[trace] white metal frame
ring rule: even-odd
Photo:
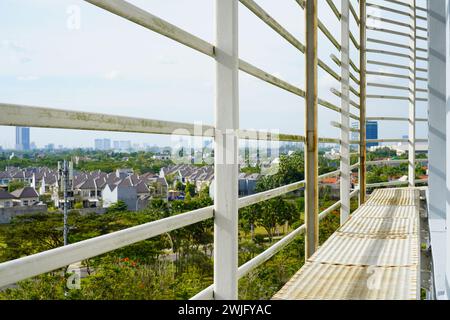
[[[295,0],[305,10],[306,32],[307,37],[305,46],[252,0],[239,0],[243,5],[303,54],[307,63],[305,91],[239,58],[238,53],[238,0],[216,0],[216,43],[213,45],[123,0],[85,0],[92,4],[180,43],[216,60],[216,114],[214,126],[203,126],[201,132],[192,124],[89,113],[0,103],[1,112],[0,125],[144,133],[153,134],[171,134],[178,129],[183,129],[186,135],[213,137],[215,141],[215,205],[201,209],[94,238],[0,264],[0,287],[69,265],[167,232],[209,219],[214,218],[214,284],[194,297],[196,299],[236,299],[238,295],[238,280],[265,262],[302,234],[306,235],[306,255],[310,256],[318,246],[318,228],[320,220],[341,207],[341,223],[350,215],[350,200],[359,194],[363,202],[365,198],[365,123],[366,75],[365,0],[360,0],[360,17],[349,0],[342,0],[341,13],[331,0],[326,0],[337,19],[341,21],[343,35],[340,44],[318,17],[317,10],[317,0]],[[238,199],[237,187],[238,165],[238,138],[256,137],[260,140],[272,140],[304,142],[306,146],[305,180],[244,198]],[[238,209],[304,188],[306,189],[306,223],[254,259],[238,267]],[[306,107],[306,136],[247,131],[239,128],[238,70],[305,99]],[[341,144],[342,157],[340,170],[319,176],[317,170],[317,147],[320,142]],[[317,113],[318,105],[341,114],[341,139],[317,137]],[[318,209],[318,181],[332,176],[341,176],[341,200],[319,214]],[[318,66],[341,83],[341,91],[334,91],[341,99],[341,107],[317,96],[317,70]],[[317,35],[319,29],[341,54],[340,60],[332,54],[332,61],[342,69],[340,75],[317,56]],[[349,141],[349,124],[350,118],[361,122],[360,141]],[[360,144],[360,162],[350,166],[350,144]],[[350,171],[360,168],[360,189],[350,190]],[[348,26],[351,15],[361,27],[359,42]],[[350,42],[359,52],[361,57],[359,68],[350,58]],[[360,110],[360,116],[350,113],[350,104]],[[351,92],[360,98],[359,104],[350,99]],[[359,86],[359,92],[350,85],[350,79]],[[360,79],[352,73],[351,69],[359,75]]]

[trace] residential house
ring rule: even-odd
[[[3,208],[12,207],[14,202],[13,202],[16,198],[15,196],[6,191],[0,189],[0,208]]]
[[[97,179],[92,177],[88,177],[87,179],[83,181],[78,185],[74,187],[74,196],[77,201],[83,203],[83,208],[94,208],[99,206],[100,200],[101,190],[98,189],[97,184]]]
[[[128,210],[134,211],[138,211],[138,195],[136,186],[134,186],[130,176],[117,184],[106,184],[102,191],[103,199],[103,207],[107,208],[121,200],[126,203]]]
[[[10,193],[17,199],[13,200],[20,206],[31,206],[36,204],[39,203],[39,195],[35,189],[31,187],[24,187],[26,188],[19,189],[12,192]]]
[[[323,188],[321,188],[322,196],[324,193],[328,193],[328,196],[332,199],[339,199],[340,197],[340,178],[338,177],[330,177],[328,178],[323,179],[319,182],[319,186]]]

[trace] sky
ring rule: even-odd
[[[0,0],[0,102],[173,121],[210,124],[214,124],[214,60],[180,44],[81,0]],[[304,99],[242,73],[239,78],[240,98],[240,127],[247,129],[276,130],[283,133],[304,135]],[[294,85],[304,88],[304,56],[254,15],[245,6],[239,4],[239,52],[242,59]],[[214,44],[214,0],[134,0],[130,2],[209,42]],[[154,145],[170,145],[171,136],[31,128],[31,139],[39,147],[52,143],[69,147],[94,147],[94,138],[109,138],[113,140],[130,140],[134,143]],[[294,0],[257,0],[256,2],[282,24],[287,30],[304,43],[304,12]],[[392,100],[368,100],[368,116],[407,116],[408,106],[406,102]],[[330,121],[339,121],[340,115],[319,106],[319,134],[323,137],[339,138],[339,131],[331,126]],[[341,89],[339,83],[319,69],[319,96],[337,105],[341,102],[330,92],[331,88]],[[340,24],[325,1],[319,1],[319,18],[340,40]],[[407,123],[380,123],[380,138],[397,138],[408,133]],[[341,55],[319,32],[319,57],[336,71],[341,72],[330,58],[330,54]],[[0,127],[0,145],[6,148],[14,147],[15,139],[14,127]],[[369,37],[408,44],[404,38],[369,31]],[[371,76],[368,81],[407,85],[407,81]],[[397,63],[407,63],[407,61],[369,53],[368,58]],[[417,117],[427,117],[426,103],[417,103]],[[427,138],[426,124],[417,126],[418,138]],[[392,94],[387,90],[369,89],[369,94]],[[351,58],[358,63],[357,49],[351,46]],[[372,71],[396,71],[369,65]],[[352,19],[354,34],[358,37],[356,25]],[[335,0],[336,7],[340,8],[340,0]],[[368,11],[372,14],[381,15],[376,11]],[[351,0],[356,8],[356,0]]]

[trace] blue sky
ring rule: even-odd
[[[212,124],[214,116],[214,63],[212,59],[83,1],[71,0],[0,0],[0,101],[2,102],[166,120]],[[240,118],[242,128],[276,130],[286,133],[304,134],[304,100],[242,73],[240,79]],[[291,83],[304,88],[304,56],[240,4],[240,54],[241,58]],[[212,43],[214,39],[214,0],[135,0],[130,2]],[[171,137],[149,135],[77,131],[31,128],[32,140],[40,147],[50,142],[71,147],[92,147],[94,138],[129,139],[137,143],[168,144]],[[304,43],[304,14],[295,0],[257,0],[259,4]],[[368,115],[407,116],[407,103],[395,101],[368,101]],[[330,121],[339,121],[339,115],[320,107],[319,134],[325,137],[339,137],[339,132],[330,126]],[[319,71],[319,96],[339,105],[339,99],[330,93],[330,87],[340,88],[340,84],[323,72]],[[325,1],[320,1],[319,15],[321,19],[340,39],[340,26]],[[381,137],[392,138],[407,134],[407,123],[381,123]],[[329,59],[330,54],[340,55],[321,34],[319,40],[319,56],[338,72],[338,67]],[[0,145],[11,148],[14,144],[14,128],[0,127]],[[80,13],[80,28],[68,28],[74,10]],[[418,116],[426,117],[426,103],[418,103]],[[425,124],[418,125],[418,136],[423,139],[427,134]],[[370,81],[406,84],[399,81],[369,78]],[[383,34],[369,33],[369,36],[385,39]],[[352,46],[352,58],[357,61],[356,51]],[[392,62],[392,58],[372,56],[377,58]],[[373,67],[377,71],[391,71]],[[391,41],[406,41],[400,38]],[[340,0],[335,4],[340,7]]]

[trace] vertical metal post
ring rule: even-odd
[[[341,158],[340,163],[341,176],[340,183],[340,197],[341,201],[340,218],[341,225],[343,225],[347,220],[350,214],[350,147],[349,143],[350,135],[350,121],[349,117],[350,107],[350,92],[349,88],[350,84],[350,70],[349,72],[350,60],[349,19],[350,10],[349,9],[349,0],[341,0],[341,93],[341,141],[340,154]]]
[[[409,73],[409,111],[408,132],[409,130],[408,141],[409,158],[408,163],[408,184],[410,188],[415,187],[415,174],[416,152],[416,0],[411,0],[411,14],[410,33],[411,37],[410,44],[410,53],[411,55]]]
[[[446,160],[445,162],[446,170],[446,237],[445,252],[446,250],[445,279],[446,293],[447,299],[450,299],[450,173],[450,125],[450,81],[448,81],[450,74],[450,65],[448,62],[446,65],[446,96],[445,94],[446,102]],[[450,61],[450,3],[446,0],[446,32],[445,37],[446,41],[446,61]],[[442,295],[439,291],[437,295]]]
[[[359,178],[360,194],[359,192],[360,206],[366,202],[366,155],[367,151],[366,146],[366,83],[367,85],[366,76],[366,0],[360,0],[360,73],[360,163]]]
[[[317,48],[317,30],[318,26],[317,13],[317,0],[307,0],[305,8],[306,24],[306,49],[305,53],[306,61],[306,106],[305,110],[306,132],[305,177],[306,186],[305,191],[305,226],[306,224],[305,254],[306,258],[311,257],[318,248],[319,238],[318,203],[318,110],[317,67],[318,63]]]
[[[446,254],[446,200],[447,196],[446,179],[446,90],[447,81],[446,76],[447,61],[446,52],[446,32],[446,5],[445,1],[428,0],[428,53],[429,58],[428,71],[428,121],[429,149],[428,153],[429,165],[429,176],[427,200],[428,204],[429,225],[431,237],[431,244],[433,252],[433,273],[437,299],[446,299],[446,284],[445,280]]]
[[[214,298],[218,300],[235,300],[238,296],[237,270],[238,266],[238,140],[237,131],[239,127],[238,65],[238,0],[215,0],[216,33],[216,46],[215,50],[216,58],[215,134],[214,161],[215,171],[214,206],[215,221],[214,234]]]
[[[64,160],[63,165],[63,175],[62,173],[63,179],[63,183],[64,203],[64,207],[63,226],[63,233],[64,245],[65,247],[68,243],[68,193],[67,195],[68,189],[68,165],[66,160]]]

